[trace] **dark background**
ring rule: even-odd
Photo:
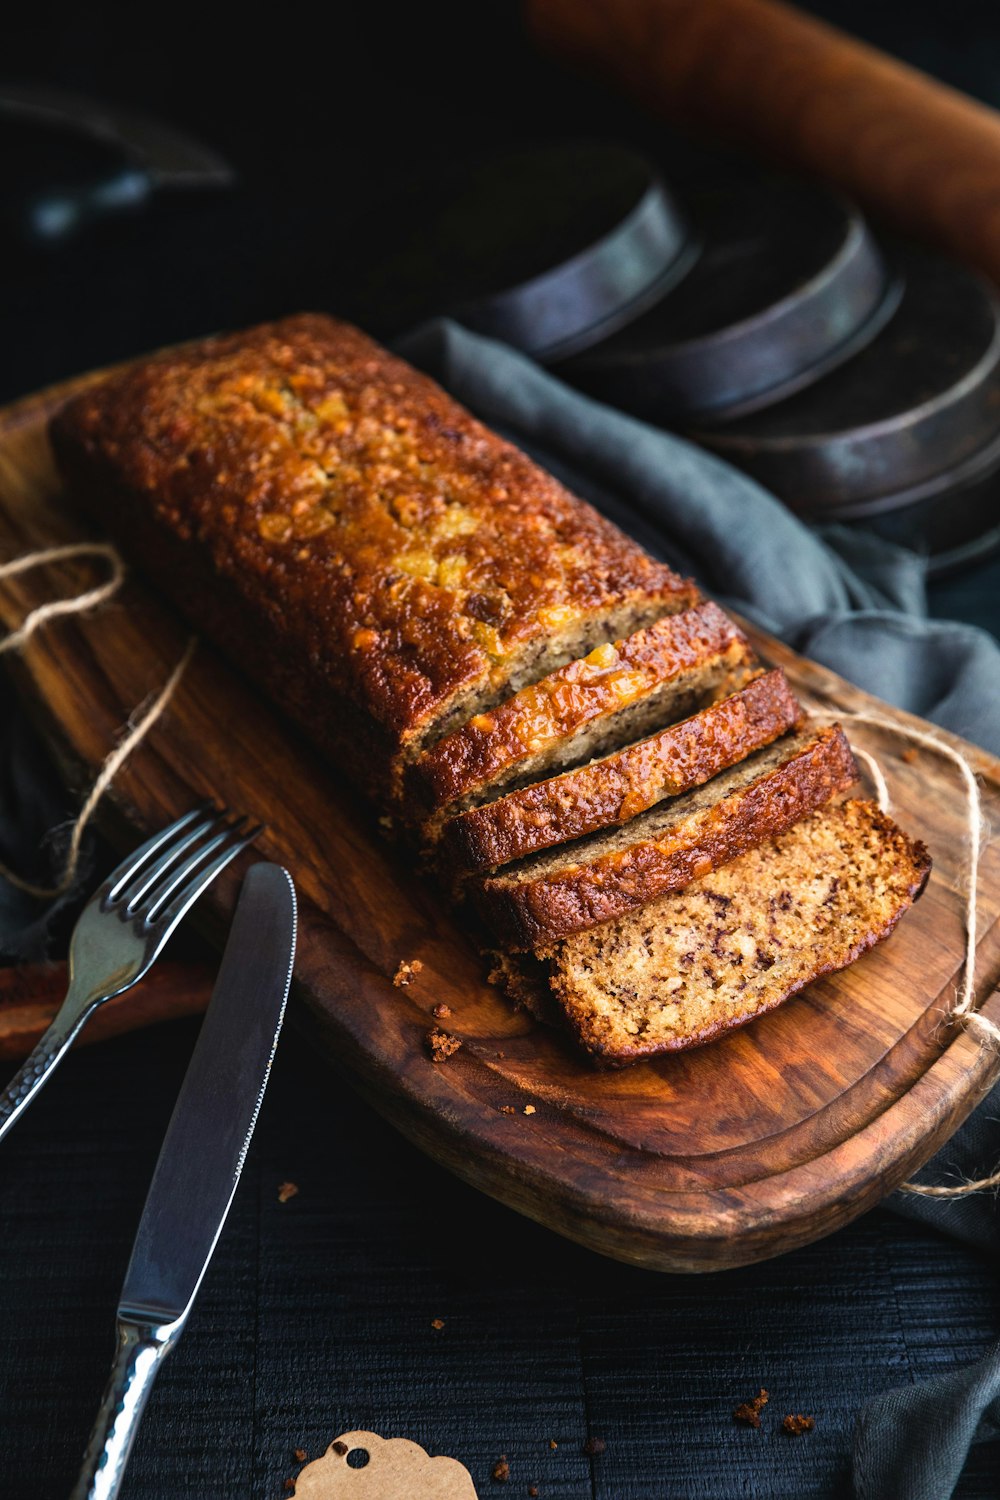
[[[298,1445],[315,1455],[338,1431],[357,1426],[410,1437],[466,1462],[483,1497],[494,1459],[506,1452],[513,1472],[505,1494],[627,1500],[847,1495],[850,1426],[868,1395],[974,1359],[997,1335],[1000,1299],[993,1268],[967,1251],[881,1211],[822,1244],[758,1268],[703,1279],[657,1277],[601,1261],[498,1208],[444,1175],[394,1136],[292,1030],[284,1040],[242,1190],[187,1334],[153,1396],[125,1492],[133,1498],[280,1496]],[[172,206],[28,272],[10,263],[0,282],[0,391],[7,397],[144,348],[310,305],[358,317],[359,247],[420,166],[488,146],[585,134],[650,142],[651,129],[617,101],[532,56],[521,38],[513,5],[359,6],[198,8],[23,6],[5,17],[1,70],[10,80],[58,83],[160,114],[222,150],[241,176],[232,195]],[[196,1028],[183,1022],[74,1055],[4,1148],[0,1168],[0,1495],[55,1497],[67,1493],[106,1372],[115,1302],[141,1202]],[[994,2],[846,3],[807,7],[1000,106],[1000,19]],[[987,568],[935,590],[936,611],[995,621],[997,573]],[[1000,1493],[1000,1448],[976,1449],[959,1493],[968,1500]],[[773,1395],[761,1433],[734,1428],[730,1412],[765,1384]],[[777,1430],[786,1411],[812,1412],[817,1431],[792,1441]],[[300,1184],[299,1197],[279,1205],[276,1188],[286,1178]],[[588,1433],[608,1442],[599,1458],[580,1453]]]

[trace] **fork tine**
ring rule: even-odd
[[[185,853],[212,831],[223,825],[228,830],[231,825],[224,822],[228,815],[226,808],[220,812],[212,808],[212,816],[206,816],[177,841],[170,844],[163,855],[151,865],[147,864],[140,875],[120,892],[118,900],[123,903],[127,912],[132,915],[139,909],[144,898],[157,887]]]
[[[109,901],[116,899],[121,886],[129,880],[157,851],[170,842],[194,820],[213,808],[211,801],[206,801],[151,837],[117,866],[106,880],[105,899]]]
[[[240,851],[255,840],[263,830],[264,824],[259,824],[241,833],[241,820],[191,857],[172,877],[166,889],[157,896],[145,916],[147,924],[174,926],[204,890]],[[198,867],[207,855],[232,835],[236,835],[236,841],[223,849],[207,866],[199,871]]]

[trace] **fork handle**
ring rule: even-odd
[[[164,1325],[119,1317],[115,1357],[80,1472],[69,1500],[113,1500],[118,1494],[145,1406],[160,1364],[172,1345],[177,1325]]]
[[[98,1003],[94,998],[82,1004],[74,1004],[71,991],[59,1012],[22,1066],[0,1095],[0,1141],[49,1077]]]

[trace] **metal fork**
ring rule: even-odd
[[[5,1135],[50,1076],[88,1019],[105,1001],[131,988],[149,969],[185,913],[232,859],[261,833],[263,824],[247,829],[246,821],[203,804],[148,840],[113,871],[84,908],[72,933],[69,955],[69,987],[62,1007],[20,1070],[0,1096],[0,1140]]]

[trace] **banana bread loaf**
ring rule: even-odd
[[[627,821],[666,798],[691,790],[784,734],[798,723],[802,712],[781,670],[772,670],[691,717],[596,760],[454,816],[443,827],[440,843],[441,862],[453,872],[480,872],[496,868],[539,851]]]
[[[746,851],[728,864],[629,915],[543,949],[536,958],[503,961],[512,989],[523,1004],[553,993],[581,1045],[605,1066],[619,1066],[637,1059],[701,1044],[772,1009],[817,978],[845,967],[888,934],[926,885],[931,863],[925,846],[908,838],[872,801],[857,800],[824,807],[783,834]]]
[[[609,639],[621,638],[695,602],[697,592],[513,447],[483,427],[432,382],[347,325],[321,315],[304,315],[176,349],[124,369],[71,401],[50,424],[55,454],[74,492],[159,586],[342,765],[385,802],[407,757],[453,726]]]

